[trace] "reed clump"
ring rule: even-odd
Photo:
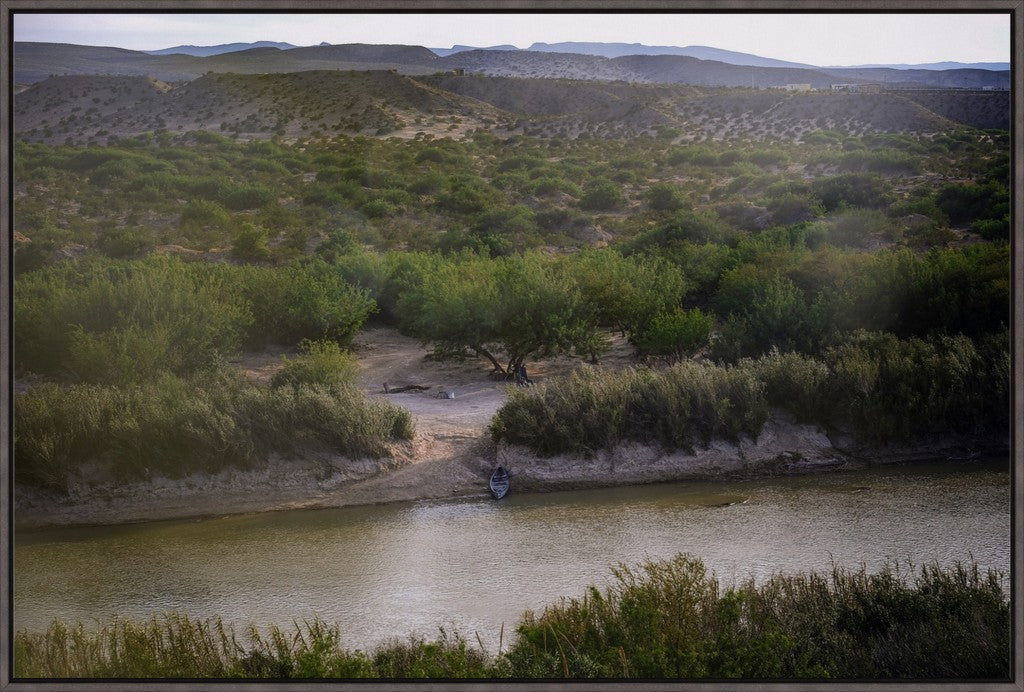
[[[230,466],[245,467],[272,454],[292,455],[307,451],[329,451],[353,458],[390,456],[392,442],[411,439],[414,429],[410,413],[385,401],[371,401],[350,384],[303,382],[290,387],[277,387],[254,382],[228,370],[187,378],[166,374],[144,384],[126,386],[87,384],[66,386],[48,383],[16,397],[14,437],[16,482],[64,490],[85,464],[98,463],[110,469],[115,481],[124,482],[160,475],[174,479],[195,472],[214,473]]]
[[[243,639],[219,619],[195,619],[174,612],[142,622],[116,620],[94,631],[55,620],[44,633],[16,632],[14,639],[14,672],[16,679],[93,678],[450,679],[463,678],[624,679],[829,679],[1006,680],[1010,670],[1010,616],[998,573],[980,570],[976,564],[930,565],[917,569],[890,564],[877,573],[833,567],[829,572],[774,576],[763,583],[724,585],[698,558],[683,553],[672,559],[614,567],[612,585],[602,591],[592,586],[579,598],[564,599],[540,613],[524,612],[512,645],[494,655],[443,629],[431,641],[420,637],[391,640],[368,652],[344,648],[340,628],[318,619],[294,623],[291,631],[272,626],[264,633],[250,625]]]
[[[696,445],[708,446],[712,439],[737,440],[741,434],[756,438],[773,408],[788,411],[798,422],[817,424],[827,429],[853,430],[860,439],[871,442],[911,442],[947,434],[1004,435],[1009,426],[1009,333],[1006,329],[976,341],[962,335],[903,339],[881,332],[857,332],[819,357],[773,348],[759,358],[741,358],[734,366],[701,361],[683,361],[662,372],[640,367],[617,372],[586,366],[563,378],[555,378],[535,388],[513,390],[489,427],[493,440],[522,445],[543,456],[562,454],[594,455],[595,451],[631,441],[660,445],[668,451],[682,449],[692,453]]]
[[[760,586],[751,581],[725,588],[698,558],[682,554],[669,561],[647,561],[636,567],[621,565],[614,570],[615,583],[603,592],[591,587],[585,595],[547,608],[539,617],[527,612],[518,629],[518,639],[506,655],[510,669],[525,677],[839,679],[914,678],[919,679],[1004,678],[1009,674],[1010,636],[1009,608],[997,573],[958,563],[946,569],[932,564],[917,571],[891,564],[874,574],[835,567],[828,573],[776,575]]]
[[[508,400],[492,420],[490,429],[493,439],[523,445],[542,455],[569,453],[589,456],[598,450],[628,441],[654,442],[670,449],[691,449],[719,437],[735,440],[742,434],[756,436],[768,417],[768,409],[762,384],[743,368],[683,361],[661,374],[645,368],[635,368],[616,373],[585,365],[569,376],[528,390],[510,390]]]

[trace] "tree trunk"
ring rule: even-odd
[[[485,357],[492,363],[495,372],[507,373],[508,371],[505,370],[492,354],[482,347],[478,346],[472,346],[472,348],[477,355]]]

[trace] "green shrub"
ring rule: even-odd
[[[768,415],[762,385],[746,371],[685,361],[659,375],[647,370],[629,370],[619,373],[603,371],[585,366],[568,376],[531,389],[510,391],[508,400],[491,421],[490,432],[495,441],[522,445],[543,456],[567,453],[590,456],[600,449],[609,449],[628,441],[656,443],[668,450],[682,449],[692,451],[697,444],[707,445],[715,438],[738,439],[740,434],[757,436]]]
[[[254,345],[269,343],[295,344],[304,339],[334,341],[345,348],[366,320],[376,309],[376,304],[365,291],[347,282],[339,271],[335,270],[319,257],[300,263],[295,263],[279,268],[256,267],[252,266],[239,270],[238,282],[245,298],[251,306],[254,322],[247,334],[247,342]]]
[[[15,368],[54,375],[70,371],[90,382],[135,382],[166,371],[182,373],[209,366],[237,350],[252,321],[251,312],[238,287],[222,280],[226,270],[212,265],[190,264],[169,256],[153,256],[144,260],[118,261],[98,258],[67,262],[19,278],[15,288]]]
[[[270,188],[257,184],[238,186],[226,193],[223,198],[224,205],[228,208],[236,211],[259,208],[267,205],[276,200],[276,196]]]
[[[751,581],[727,588],[695,557],[683,553],[668,561],[648,560],[636,567],[620,565],[613,570],[614,582],[602,592],[593,586],[580,598],[572,598],[547,607],[540,616],[525,614],[517,630],[517,639],[505,657],[513,676],[544,678],[617,678],[670,679],[686,678],[851,679],[1000,679],[1009,674],[1009,608],[996,574],[957,564],[945,569],[929,564],[914,576],[889,565],[877,574],[833,568],[831,574],[776,575],[760,586]]]
[[[232,245],[232,255],[239,259],[262,262],[270,259],[271,253],[268,243],[268,233],[266,229],[250,223],[244,223],[234,237]]]
[[[384,401],[371,401],[346,383],[300,384],[285,389],[248,382],[237,375],[219,371],[185,380],[166,374],[136,386],[76,385],[65,388],[50,383],[16,396],[14,442],[16,451],[15,478],[20,483],[64,490],[82,465],[96,460],[112,468],[117,481],[124,482],[160,475],[173,478],[196,472],[214,473],[229,467],[243,467],[267,459],[269,455],[319,451],[338,453],[352,458],[389,456],[391,441],[410,439],[414,429],[409,413]]]
[[[702,313],[699,309],[685,310],[677,307],[674,311],[658,314],[640,331],[632,338],[632,342],[644,353],[659,356],[669,356],[677,359],[692,356],[708,344],[714,322],[714,316]]]
[[[597,178],[585,183],[579,204],[582,209],[592,211],[614,211],[624,206],[626,201],[620,185],[606,178]]]
[[[799,422],[824,422],[824,415],[831,407],[825,390],[830,374],[828,367],[821,361],[793,352],[782,353],[774,347],[770,352],[757,359],[744,359],[739,362],[739,367],[750,371],[759,380],[764,383],[767,401],[770,405],[788,410],[793,413]]]
[[[890,334],[860,332],[844,344],[829,350],[824,356],[830,372],[827,388],[834,415],[853,424],[860,435],[871,440],[911,440],[949,432],[973,433],[1004,430],[1010,401],[1005,397],[1007,372],[999,364],[1000,353],[992,348],[983,358],[970,338],[962,336],[941,336],[928,341],[915,338],[900,339]]]
[[[132,227],[115,227],[101,234],[97,240],[98,249],[108,257],[121,258],[139,255],[153,246],[154,242],[151,234],[147,229]]]
[[[274,375],[271,381],[272,386],[331,385],[352,385],[359,370],[356,360],[351,354],[342,351],[337,343],[329,341],[315,341],[303,340],[299,345],[300,355],[293,360],[283,355],[284,368]]]

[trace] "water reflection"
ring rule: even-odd
[[[54,618],[106,621],[113,616],[143,618],[172,609],[203,617],[219,615],[240,630],[249,623],[287,625],[316,615],[341,625],[346,646],[368,647],[387,638],[415,633],[432,636],[438,626],[454,627],[495,647],[502,622],[510,632],[522,612],[580,593],[587,584],[607,584],[610,565],[671,557],[682,550],[697,555],[726,582],[764,578],[778,571],[826,570],[831,563],[875,570],[888,560],[944,563],[973,558],[983,565],[1009,571],[1009,480],[1006,460],[966,465],[917,465],[829,475],[731,483],[690,483],[533,495],[511,495],[498,504],[487,499],[274,513],[129,526],[17,532],[15,552],[15,629],[43,629]]]

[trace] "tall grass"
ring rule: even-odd
[[[16,396],[14,436],[16,482],[64,490],[82,465],[95,460],[109,464],[118,480],[127,481],[158,475],[176,478],[195,471],[215,472],[230,466],[246,466],[272,453],[291,454],[322,449],[356,458],[389,456],[389,442],[412,438],[413,422],[408,412],[387,402],[367,400],[356,388],[342,384],[297,384],[293,387],[275,387],[253,383],[231,372],[219,372],[185,380],[168,374],[146,384],[123,386],[82,384],[65,387],[50,383]]]
[[[14,639],[14,673],[17,678],[388,678],[431,678],[772,679],[845,679],[998,680],[1010,676],[1010,612],[997,573],[958,563],[945,569],[935,564],[916,570],[890,565],[873,574],[833,567],[830,572],[774,576],[760,586],[751,581],[727,587],[696,558],[682,553],[673,559],[613,568],[614,583],[603,591],[592,586],[579,598],[564,599],[540,613],[524,612],[510,647],[494,655],[441,628],[436,639],[394,639],[368,652],[344,648],[340,629],[317,618],[283,630],[273,625],[264,633],[250,625],[243,639],[219,619],[193,619],[174,612],[142,622],[116,620],[94,632],[55,620],[44,633],[16,632]]]
[[[918,678],[1006,678],[1009,674],[1009,608],[995,572],[981,573],[976,565],[926,566],[915,574],[891,565],[876,574],[833,567],[829,574],[776,575],[760,587],[751,581],[725,589],[698,559],[686,554],[669,561],[648,561],[637,567],[621,565],[614,571],[615,583],[602,593],[593,587],[584,595],[547,608],[539,617],[527,613],[518,629],[518,639],[506,655],[510,669],[530,677],[752,678]]]
[[[691,451],[716,439],[736,440],[742,433],[756,438],[767,419],[770,406],[788,410],[799,422],[816,423],[827,428],[853,429],[861,440],[871,442],[914,441],[938,434],[1000,434],[1009,430],[1009,332],[1005,329],[977,341],[963,335],[902,339],[887,333],[858,332],[820,357],[773,349],[761,358],[740,360],[734,367],[686,360],[663,372],[641,369],[614,372],[585,367],[532,389],[511,391],[508,400],[493,418],[489,431],[495,440],[522,445],[543,456],[566,453],[586,456],[631,440]]]
[[[741,433],[756,436],[767,419],[768,411],[762,384],[743,369],[685,361],[660,374],[647,369],[631,369],[618,373],[585,366],[565,378],[554,380],[529,390],[511,390],[506,404],[497,412],[489,428],[495,440],[524,445],[543,456],[564,453],[591,455],[596,451],[627,441],[656,442],[668,449],[692,449],[698,444],[706,445],[719,436],[736,440]]]

